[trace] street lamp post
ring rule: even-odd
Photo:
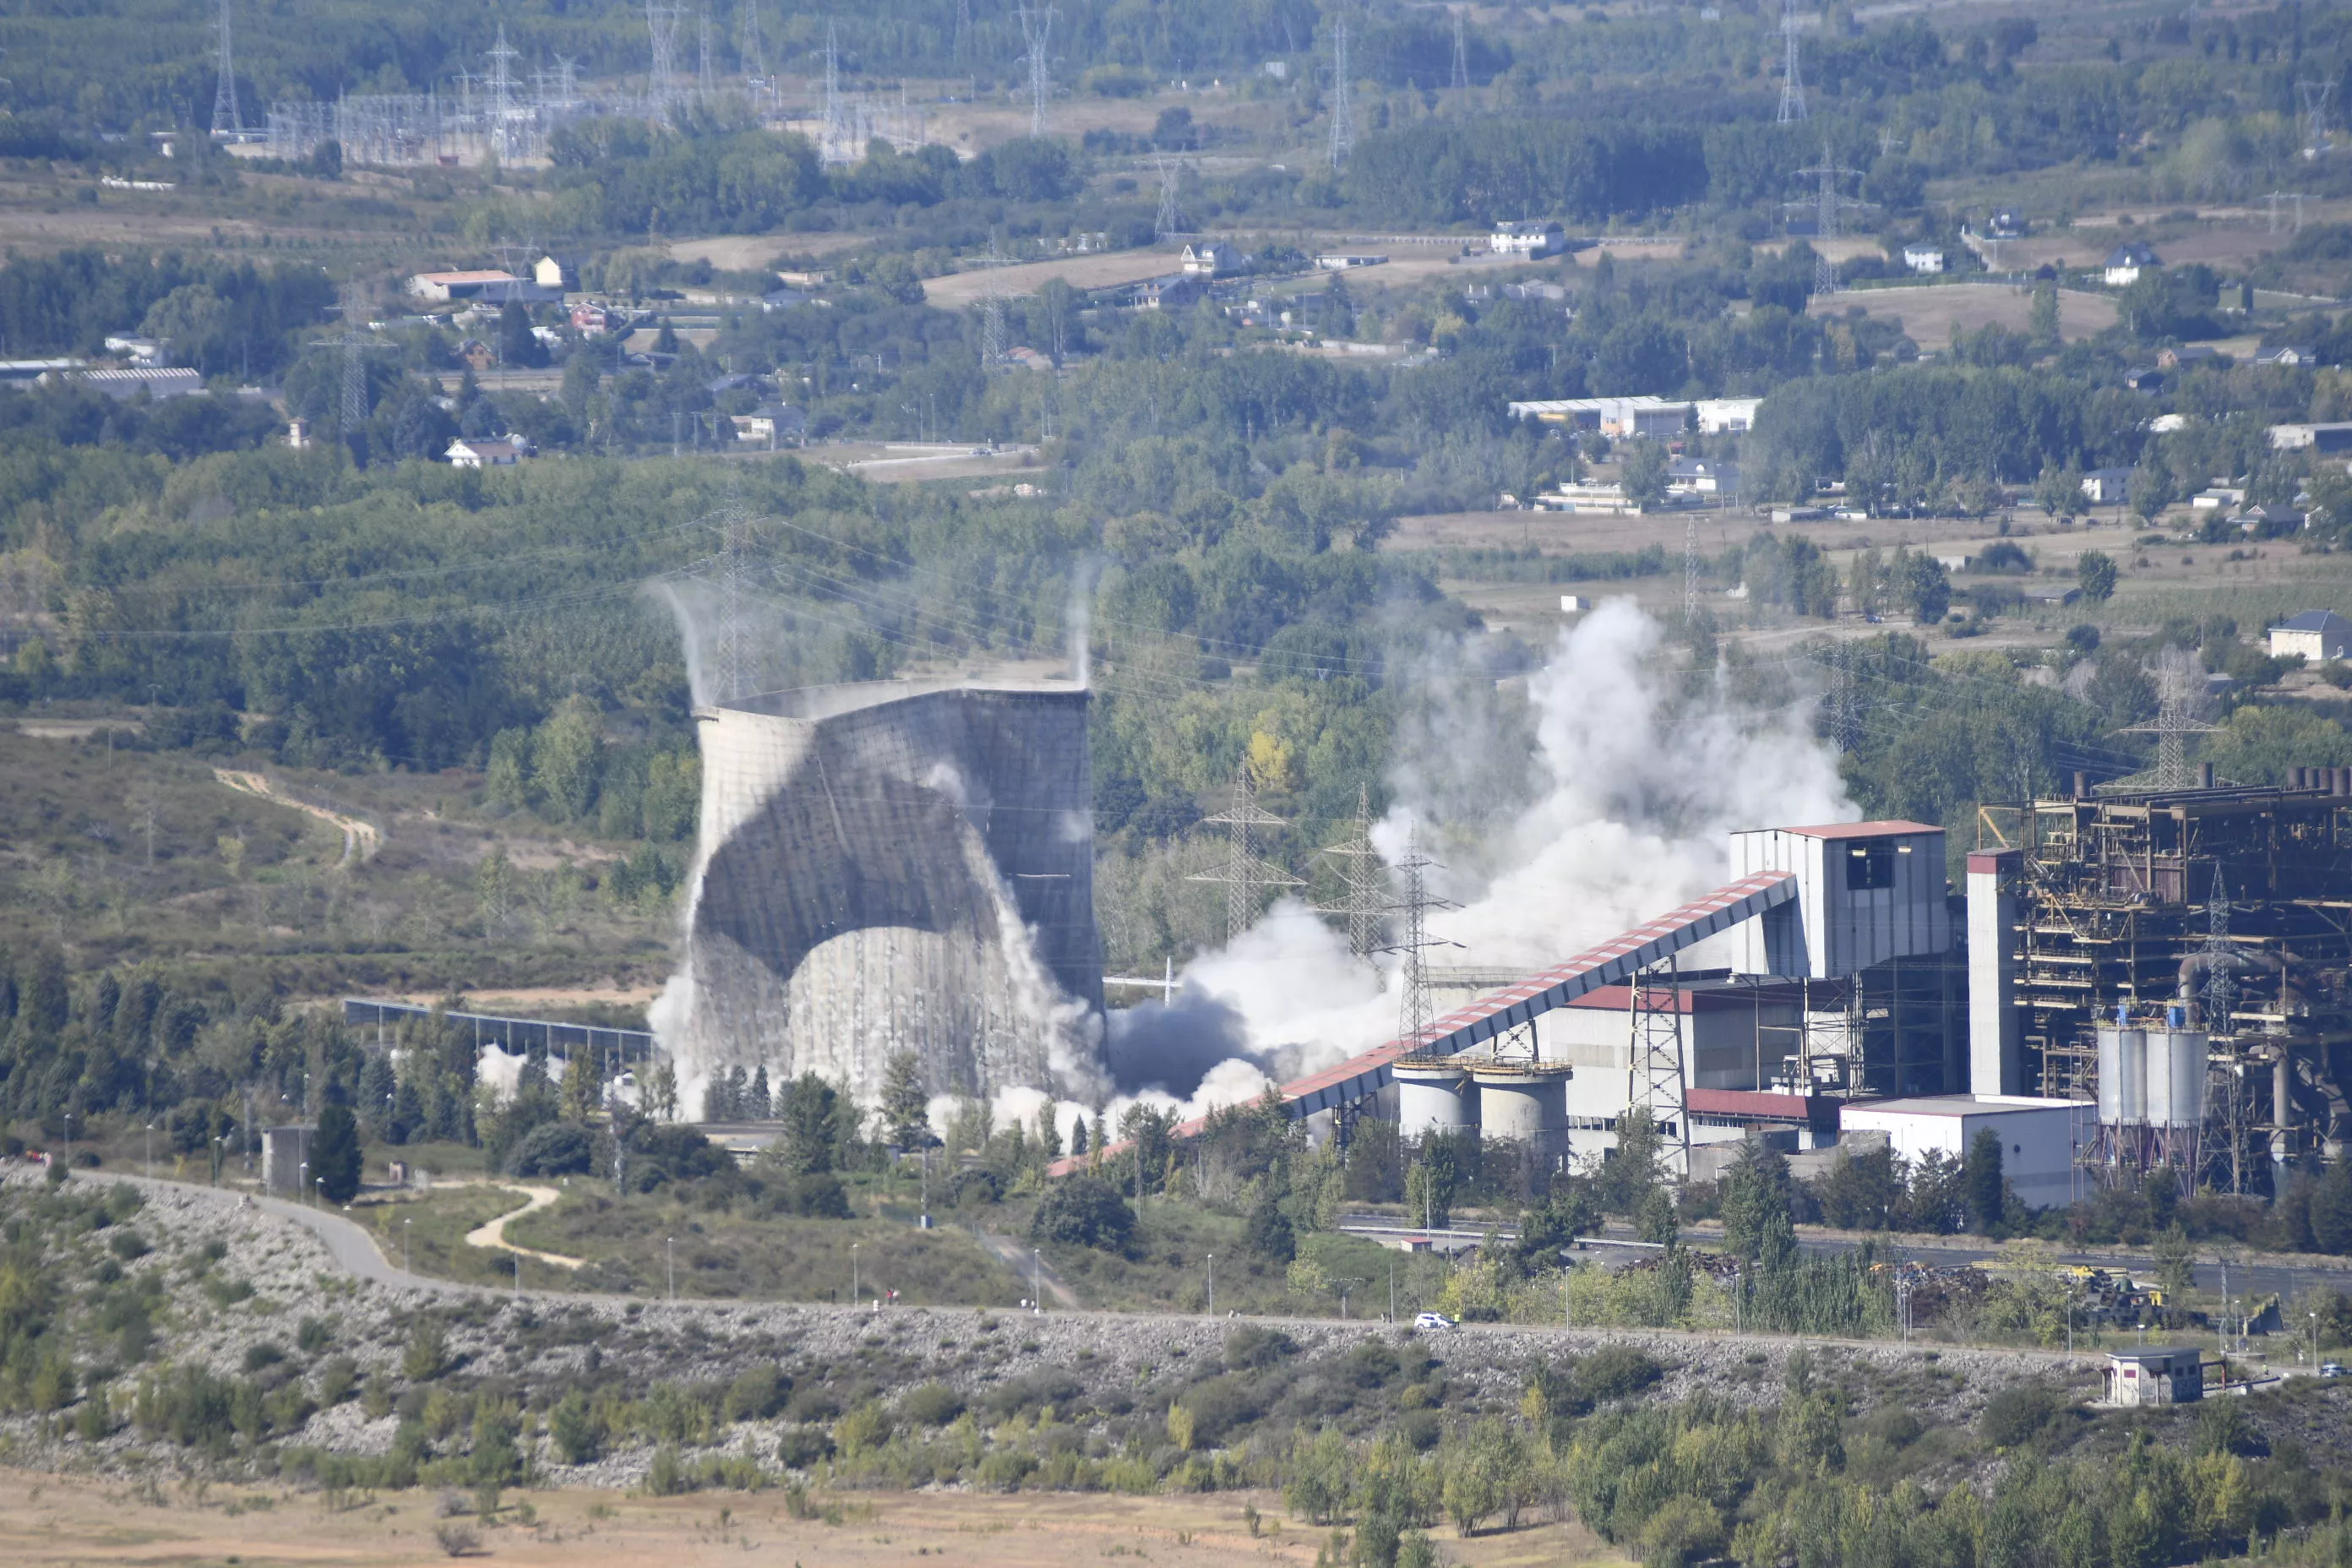
[[[674,1237],[665,1237],[667,1264],[668,1297],[673,1305],[677,1299],[676,1293]]]
[[[153,1125],[152,1121],[144,1123],[145,1143],[145,1174],[149,1179],[152,1180],[152,1140]]]
[[[72,1151],[73,1142],[72,1128],[74,1114],[68,1110],[63,1116],[65,1129],[64,1150],[64,1158],[67,1168],[70,1170],[72,1163]]]
[[[1032,1306],[1034,1313],[1042,1313],[1042,1257],[1040,1249],[1033,1248],[1033,1290]]]
[[[297,1190],[308,1201],[310,1190],[308,1173],[308,1161],[300,1163],[298,1169],[298,1182]]]
[[[404,1273],[413,1273],[410,1251],[410,1227],[413,1222],[409,1217],[404,1217],[402,1222],[403,1269]]]
[[[1206,1254],[1207,1268],[1207,1314],[1213,1317],[1214,1310],[1213,1281],[1213,1253]]]

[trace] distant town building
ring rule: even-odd
[[[479,297],[485,289],[494,285],[504,286],[520,282],[513,274],[501,270],[488,269],[418,273],[408,278],[404,285],[406,292],[413,297],[436,302],[450,302]]]
[[[2352,642],[2352,623],[2330,609],[2303,612],[2268,628],[2267,650],[2273,658],[2301,656],[2313,663],[2343,658]]]
[[[1739,469],[1738,465],[1716,458],[1675,458],[1669,467],[1668,484],[1669,491],[1697,496],[1728,496],[1739,491]]]
[[[2023,237],[2028,231],[2028,222],[2021,210],[2011,207],[1994,209],[1988,222],[1986,232],[1988,237],[1997,239],[2011,239]]]
[[[1639,503],[1630,498],[1622,484],[1570,483],[1538,495],[1534,502],[1535,509],[1588,515],[1638,515],[1643,510]]]
[[[740,441],[766,443],[772,447],[783,440],[800,440],[806,436],[808,422],[804,411],[793,405],[771,403],[763,405],[750,414],[733,416],[731,422]]]
[[[2118,468],[2106,468],[2091,470],[2083,476],[2082,489],[2085,498],[2094,504],[2121,504],[2126,498],[2132,469]]]
[[[110,335],[103,341],[106,352],[128,358],[137,366],[154,366],[159,364],[168,345],[163,341],[136,336]]]
[[[1205,281],[1201,276],[1181,274],[1148,279],[1136,286],[1130,298],[1135,308],[1146,310],[1178,310],[1197,302],[1205,296]]]
[[[2283,345],[2257,350],[2253,362],[2258,365],[2274,365],[2291,367],[2309,366],[2317,363],[2316,353],[2313,345]]]
[[[1702,434],[1738,433],[1751,427],[1761,398],[1670,400],[1650,395],[1617,397],[1514,401],[1506,405],[1508,416],[1516,419],[1532,418],[1577,429],[1594,431],[1612,438],[1635,435],[1667,440],[1682,435],[1692,423]]]
[[[574,268],[551,255],[542,255],[533,263],[533,280],[541,287],[558,289],[577,288],[577,275]]]
[[[2138,243],[2128,243],[2116,248],[2104,262],[2103,279],[2108,286],[2120,288],[2128,286],[2137,280],[2143,270],[2161,267],[2160,260],[2151,247]]]
[[[1538,258],[1559,254],[1567,247],[1563,226],[1556,221],[1527,220],[1497,223],[1490,237],[1490,252],[1499,255]]]
[[[510,436],[506,437],[462,439],[453,442],[445,454],[446,460],[456,468],[475,469],[517,465],[520,460],[533,454],[529,441],[520,437]]]
[[[455,351],[457,358],[471,369],[478,373],[495,369],[499,361],[498,353],[491,346],[478,339],[469,338],[461,342]]]
[[[66,379],[119,399],[130,399],[144,395],[156,401],[180,396],[201,395],[205,390],[202,374],[194,369],[142,367],[134,368],[100,368],[68,374]]]
[[[2270,426],[2266,431],[2273,450],[2310,450],[2320,453],[2352,451],[2352,422],[2330,422],[2326,423],[2293,423]]]
[[[1905,265],[1912,273],[1926,275],[1942,274],[1947,268],[1946,253],[1941,247],[1923,245],[1911,245],[1905,247],[1902,254]]]
[[[1386,264],[1390,258],[1382,255],[1327,253],[1317,255],[1314,259],[1316,267],[1321,269],[1337,271],[1353,269]]]
[[[2162,349],[2157,356],[2158,367],[2170,370],[2217,363],[2224,359],[2220,351],[2209,344],[2191,344]]]
[[[1180,272],[1190,277],[1213,278],[1234,275],[1244,269],[1245,261],[1238,247],[1225,241],[1201,241],[1186,245],[1180,258]]]

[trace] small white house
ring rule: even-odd
[[[2142,244],[2134,243],[2117,247],[2106,258],[2103,269],[2103,279],[2109,287],[2123,288],[2136,282],[2144,269],[2158,268],[2162,264],[2151,247]]]
[[[453,467],[478,469],[489,467],[514,466],[532,454],[530,443],[522,437],[510,436],[506,437],[461,439],[453,442],[444,456]]]
[[[1909,245],[1903,250],[1903,259],[1906,268],[1915,274],[1934,275],[1945,273],[1947,267],[1946,252],[1940,247],[1923,245]]]
[[[1389,258],[1386,255],[1361,254],[1324,253],[1315,256],[1315,265],[1319,269],[1339,271],[1372,267],[1386,264]]]
[[[2077,1143],[2087,1142],[2095,1131],[2095,1107],[2084,1102],[2022,1097],[1960,1094],[1849,1104],[1841,1113],[1842,1132],[1884,1132],[1894,1154],[1914,1162],[1933,1151],[1951,1160],[1964,1160],[1979,1133],[1990,1129],[2000,1141],[2004,1178],[2020,1200],[2035,1209],[2066,1205],[2075,1198]]]
[[[1498,255],[1537,258],[1557,255],[1566,248],[1564,228],[1559,222],[1544,220],[1498,222],[1490,237],[1490,251]]]
[[[2344,658],[2352,644],[2352,622],[2330,610],[2306,611],[2267,628],[2267,651],[2273,658],[2300,655],[2314,663]]]
[[[1668,489],[1676,493],[1709,496],[1736,494],[1739,489],[1738,465],[1713,458],[1685,458],[1674,459],[1669,468]]]
[[[1244,270],[1244,260],[1239,248],[1228,242],[1217,241],[1202,241],[1186,245],[1180,258],[1180,269],[1182,274],[1193,277],[1226,277]]]
[[[2120,504],[2126,500],[2131,470],[2127,468],[2108,468],[2091,470],[2083,476],[2082,488],[2084,498],[2094,505]]]

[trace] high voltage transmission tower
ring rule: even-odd
[[[1455,9],[1452,14],[1453,34],[1453,56],[1450,86],[1456,92],[1466,93],[1471,86],[1467,60],[1465,12]]]
[[[1348,26],[1343,18],[1334,23],[1333,37],[1334,59],[1333,69],[1332,117],[1329,136],[1329,164],[1335,173],[1343,170],[1352,150],[1355,138],[1352,110]]]
[[[747,594],[753,520],[738,498],[731,496],[711,521],[720,536],[721,552],[717,562],[719,577],[721,613],[713,651],[713,695],[718,700],[730,703],[750,694],[753,685],[748,622]]]
[[[1047,105],[1051,92],[1047,51],[1051,27],[1056,13],[1050,5],[1035,9],[1024,3],[1017,12],[1026,47],[1032,112],[1030,136],[1042,139],[1047,132]]]
[[[1686,631],[1696,631],[1700,604],[1700,580],[1701,571],[1697,514],[1694,512],[1686,518],[1684,570],[1683,615]]]
[[[772,98],[772,85],[769,79],[758,0],[747,0],[739,17],[739,56],[748,88],[756,88]]]
[[[1004,299],[996,278],[996,269],[1006,264],[1007,258],[1001,257],[994,234],[992,230],[987,255],[981,261],[988,275],[982,297],[982,329],[981,364],[984,374],[1006,369],[1010,364],[1010,343],[1006,321]]]
[[[1777,118],[1778,124],[1802,122],[1807,117],[1807,103],[1801,79],[1798,14],[1798,0],[1783,0],[1783,13],[1780,26],[1784,45],[1783,79]]]
[[[2187,790],[2198,786],[2198,772],[2189,762],[2189,736],[2214,733],[2219,727],[2199,721],[2194,715],[2201,679],[2189,657],[2178,647],[2166,647],[2156,670],[2159,712],[2153,721],[2126,728],[2118,733],[2148,733],[2158,736],[2158,757],[2150,782],[2158,791]]]
[[[837,35],[835,25],[828,18],[826,30],[824,117],[820,135],[820,154],[827,161],[839,160],[845,155],[845,143],[847,138],[839,79]]]
[[[1837,237],[1843,211],[1864,209],[1874,204],[1843,195],[1838,187],[1844,179],[1859,179],[1862,172],[1838,165],[1825,141],[1822,163],[1795,172],[1801,176],[1818,179],[1818,192],[1811,201],[1782,204],[1793,211],[1811,206],[1815,216],[1817,240],[1824,241]],[[1837,291],[1836,265],[1825,249],[1817,247],[1815,293],[1825,295]]]
[[[1257,830],[1286,826],[1286,821],[1258,806],[1247,761],[1244,762],[1236,773],[1231,805],[1221,814],[1203,819],[1206,824],[1228,828],[1227,851],[1223,866],[1216,872],[1193,875],[1188,880],[1223,885],[1226,889],[1226,942],[1229,946],[1246,931],[1257,914],[1261,891],[1303,886],[1302,881],[1257,855]]]
[[[1346,891],[1339,905],[1317,910],[1346,917],[1350,956],[1367,963],[1382,950],[1381,940],[1384,915],[1389,911],[1384,871],[1371,842],[1368,786],[1360,784],[1359,806],[1349,829],[1339,842],[1319,851],[1338,860],[1338,873]]]
[[[673,86],[677,34],[682,20],[682,10],[674,3],[666,4],[664,0],[646,0],[646,15],[650,44],[650,70],[647,93],[650,110],[658,118],[664,114]]]
[[[1155,163],[1160,175],[1160,199],[1155,228],[1155,240],[1165,242],[1181,232],[1177,196],[1181,163],[1166,153],[1155,154]]]
[[[240,104],[235,79],[231,31],[232,0],[220,0],[217,19],[217,84],[211,127],[211,134],[241,140],[243,135]]]
[[[1422,853],[1417,824],[1410,831],[1406,852],[1393,868],[1402,877],[1404,898],[1391,907],[1402,917],[1399,940],[1382,951],[1399,955],[1403,960],[1401,979],[1399,1036],[1410,1050],[1417,1049],[1427,1040],[1435,1019],[1423,953],[1431,947],[1461,945],[1427,935],[1426,919],[1432,910],[1451,910],[1460,906],[1429,894],[1425,872],[1443,867]]]
[[[2330,80],[2297,81],[2305,130],[2305,157],[2316,157],[2329,147],[2327,107],[2336,82]]]
[[[488,145],[502,164],[512,160],[519,150],[515,135],[517,113],[513,65],[520,54],[509,45],[502,22],[498,28],[494,48],[485,53],[490,66],[488,86],[490,98]]]
[[[706,102],[715,95],[716,82],[712,26],[708,11],[698,13],[698,92]]]

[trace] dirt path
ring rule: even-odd
[[[975,1236],[984,1249],[1025,1282],[1038,1280],[1057,1306],[1066,1310],[1080,1310],[1084,1304],[1075,1291],[1058,1275],[1051,1266],[1044,1265],[1032,1250],[1011,1238],[983,1231],[975,1231]]]
[[[468,1232],[463,1240],[471,1247],[508,1251],[572,1270],[583,1267],[584,1259],[537,1250],[506,1241],[503,1232],[508,1222],[552,1205],[562,1195],[558,1188],[507,1183],[485,1184],[526,1195],[528,1202]]]
[[[381,833],[374,824],[279,794],[264,774],[215,767],[215,778],[234,790],[300,811],[337,828],[342,836],[344,847],[340,865],[348,866],[355,859],[371,858],[381,846]]]

